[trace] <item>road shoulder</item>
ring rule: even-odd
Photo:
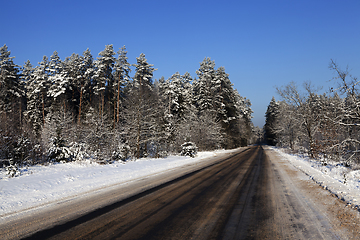
[[[286,160],[273,150],[265,147],[265,151],[271,162],[273,164],[278,168],[282,169],[282,172],[286,174],[300,193],[310,202],[314,204],[315,208],[325,216],[331,225],[332,229],[339,234],[341,239],[360,239],[360,214],[357,210],[350,207],[343,201],[340,200],[328,191],[324,189],[302,172],[297,169]]]

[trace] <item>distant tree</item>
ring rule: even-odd
[[[278,140],[276,133],[277,121],[279,117],[280,112],[279,111],[279,103],[275,101],[277,100],[273,97],[272,98],[266,112],[265,117],[266,118],[265,123],[264,129],[265,131],[265,140],[267,144],[275,146]]]
[[[232,126],[233,132],[232,134],[234,143],[233,147],[245,146],[249,144],[249,141],[251,137],[253,126],[251,121],[253,112],[251,108],[251,104],[250,100],[245,97],[242,97],[236,89],[234,92],[235,96],[235,100],[237,112],[236,121],[232,121]]]
[[[343,153],[347,153],[346,156],[346,161],[349,163],[353,161],[360,161],[360,139],[360,128],[359,130],[360,122],[360,101],[359,97],[360,93],[359,86],[360,80],[359,82],[358,78],[351,75],[348,68],[344,70],[339,67],[337,63],[333,60],[330,61],[329,68],[334,71],[335,75],[336,76],[332,79],[337,82],[338,86],[332,91],[336,91],[340,94],[345,96],[344,101],[342,112],[335,117],[325,116],[330,120],[338,125],[339,128],[344,129],[346,134],[342,140],[338,145],[342,150]]]
[[[308,150],[309,154],[311,158],[316,158],[316,151],[315,136],[319,129],[321,116],[318,110],[319,108],[317,100],[318,96],[313,89],[310,83],[304,83],[304,87],[306,91],[306,94],[301,94],[296,87],[295,83],[292,82],[281,89],[277,88],[278,93],[284,100],[287,104],[292,105],[294,109],[296,109],[295,113],[300,125],[302,129],[303,136],[306,142],[305,146]]]

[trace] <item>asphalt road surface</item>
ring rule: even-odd
[[[53,239],[197,239],[343,239],[345,235],[341,230],[333,226],[333,219],[308,198],[294,181],[289,171],[285,171],[276,161],[272,161],[269,156],[261,146],[253,146],[215,160],[211,161],[206,165],[199,166],[191,172],[189,171],[169,180],[158,183],[136,192],[130,197],[123,197],[106,204],[106,199],[115,199],[120,193],[116,191],[84,201],[62,203],[62,207],[49,213],[11,222],[7,228],[0,228],[0,238]],[[79,210],[85,206],[89,206],[86,211]],[[43,223],[50,219],[52,224]],[[131,185],[131,189],[137,188]]]

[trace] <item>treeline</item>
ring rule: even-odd
[[[125,45],[116,53],[111,45],[107,45],[95,60],[88,48],[82,55],[74,54],[61,61],[56,50],[49,58],[45,56],[35,67],[28,60],[22,67],[15,65],[6,44],[0,50],[0,158],[11,163],[34,163],[56,161],[68,161],[87,158],[105,162],[119,159],[138,158],[149,156],[158,157],[180,152],[181,143],[192,141],[201,150],[210,150],[220,148],[234,148],[249,144],[252,129],[251,118],[252,111],[250,101],[239,94],[230,81],[229,76],[223,67],[215,68],[215,62],[205,57],[196,73],[198,78],[193,78],[188,72],[183,75],[176,73],[168,79],[153,80],[154,66],[148,63],[144,54],[140,54],[135,64],[129,64]]]
[[[359,82],[356,77],[351,76],[348,69],[342,70],[337,63],[331,60],[329,67],[335,74],[333,81],[337,85],[328,92],[321,95],[317,94],[317,90],[312,87],[310,83],[304,83],[305,93],[301,93],[297,87],[293,82],[286,86],[277,89],[278,94],[282,97],[282,101],[276,101],[274,97],[268,106],[266,114],[265,135],[265,139],[268,144],[287,147],[294,151],[299,152],[306,153],[312,158],[319,159],[325,163],[329,159],[343,162],[347,167],[360,162],[360,107]]]

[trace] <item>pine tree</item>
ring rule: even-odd
[[[245,97],[242,97],[236,89],[234,91],[235,96],[235,100],[237,112],[237,120],[234,125],[234,129],[237,129],[238,133],[232,133],[238,138],[234,138],[235,142],[235,143],[234,147],[243,146],[245,146],[249,144],[249,140],[251,137],[252,130],[253,126],[251,121],[253,112],[251,108],[251,104],[250,100]]]
[[[48,111],[48,106],[50,105],[50,101],[48,99],[47,94],[50,84],[47,71],[49,62],[48,63],[48,58],[44,55],[43,60],[39,65],[35,67],[34,71],[31,76],[28,84],[27,85],[27,108],[26,112],[28,116],[30,121],[33,125],[34,129],[36,135],[38,135],[41,128],[45,123],[45,118]]]
[[[236,107],[238,95],[237,91],[235,91],[227,73],[225,71],[225,67],[219,67],[216,71],[216,73],[212,90],[214,110],[216,113],[217,118],[221,123],[223,129],[224,139],[224,148],[232,148],[240,146],[235,142],[238,142],[237,137],[238,139],[240,135],[238,130],[237,121],[239,121],[239,114],[237,106]]]
[[[200,64],[200,68],[196,71],[197,76],[198,74],[198,79],[194,83],[194,102],[199,112],[206,110],[208,110],[212,111],[213,109],[213,104],[212,85],[214,84],[213,79],[214,81],[216,71],[215,70],[215,62],[213,61],[209,58],[205,58]]]
[[[95,83],[94,89],[94,93],[100,98],[99,105],[99,111],[101,118],[105,113],[105,101],[109,102],[109,108],[111,104],[109,99],[112,99],[114,94],[112,90],[109,86],[113,86],[114,78],[112,73],[114,65],[117,59],[114,57],[115,53],[113,49],[113,45],[106,45],[104,50],[99,53],[99,57],[95,63],[95,69],[96,69],[94,77]],[[108,112],[111,114],[111,111]],[[107,99],[106,97],[107,94]]]
[[[265,131],[265,140],[267,144],[275,146],[278,140],[277,137],[276,133],[276,129],[277,117],[278,119],[280,113],[279,110],[279,103],[275,101],[277,100],[273,97],[272,98],[267,109],[265,116],[266,117],[264,129]]]
[[[153,65],[148,63],[143,53],[137,58],[137,62],[135,65],[135,74],[127,92],[127,108],[125,109],[127,118],[126,121],[128,137],[131,146],[132,146],[135,157],[138,158],[148,155],[148,145],[153,133],[152,128],[156,119],[157,112],[155,112],[153,107],[156,103],[156,96],[153,90],[153,72],[156,70]]]
[[[82,75],[80,85],[80,94],[79,115],[79,119],[80,119],[82,112],[83,100],[85,99],[89,106],[91,106],[91,102],[93,95],[93,86],[94,64],[92,55],[89,49],[87,49],[87,50],[83,52],[82,63],[80,68],[81,70]]]
[[[64,69],[64,65],[56,51],[54,51],[53,55],[51,55],[49,64],[48,65],[47,71],[49,75],[48,79],[49,83],[49,88],[46,95],[50,98],[52,111],[59,111],[61,105],[63,108],[64,114],[66,114],[66,108],[67,110],[66,102],[66,98],[65,94],[69,88],[69,80],[67,71]]]
[[[131,71],[130,66],[132,65],[128,63],[127,52],[125,46],[123,46],[118,52],[118,57],[116,60],[114,67],[114,82],[112,88],[113,86],[114,98],[114,127],[115,125],[115,121],[117,124],[120,120],[120,108],[122,99],[124,94],[123,93],[123,89],[130,79],[129,74]]]
[[[92,82],[92,78],[94,69],[92,56],[88,48],[87,50],[83,52],[83,57],[77,54],[73,54],[68,58],[66,59],[65,64],[68,79],[69,89],[72,91],[70,105],[72,102],[72,106],[73,112],[77,113],[77,123],[80,124],[83,117],[83,111],[84,105],[90,105],[91,94],[92,92],[91,86]]]
[[[30,79],[34,71],[34,69],[30,61],[28,59],[23,66],[22,69],[22,71],[21,76],[22,80],[25,84],[25,86]]]
[[[24,97],[22,103],[23,103],[21,109],[22,107],[23,111],[23,112],[25,116],[27,104],[27,87],[31,80],[32,74],[33,76],[34,69],[32,65],[28,59],[23,66],[21,70],[21,78],[22,84],[24,91]]]
[[[5,122],[9,120],[15,124],[15,125],[20,126],[22,113],[21,106],[22,99],[24,95],[24,90],[20,80],[19,67],[15,64],[13,62],[14,57],[10,57],[11,53],[6,45],[0,48],[0,110],[3,114]]]

